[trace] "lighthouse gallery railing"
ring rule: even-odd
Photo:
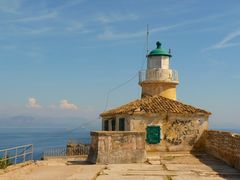
[[[178,78],[178,72],[176,70],[166,69],[152,69],[148,70],[145,70],[139,71],[139,83],[142,83],[144,81],[159,81],[174,82],[178,83],[179,79]]]

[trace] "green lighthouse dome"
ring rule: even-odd
[[[151,51],[148,55],[148,57],[151,56],[166,56],[171,57],[171,54],[166,51],[165,50],[161,48],[161,43],[158,41],[156,42],[157,48]]]

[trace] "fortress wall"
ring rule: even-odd
[[[110,164],[133,163],[137,163],[144,162],[146,157],[145,144],[145,132],[123,131],[98,131],[96,132],[91,132],[91,134],[92,140],[88,157],[88,161],[92,163],[103,164],[109,163]]]
[[[204,136],[204,141],[205,151],[210,154],[216,157],[217,158],[222,160],[228,164],[238,169],[240,169],[240,134],[230,133],[232,132],[219,131],[209,130],[208,132],[207,130]]]

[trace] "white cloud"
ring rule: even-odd
[[[21,1],[17,0],[1,0],[0,3],[0,11],[7,13],[17,13],[20,7],[21,3]]]
[[[44,34],[49,32],[53,30],[53,28],[49,27],[43,27],[45,28],[31,29],[22,29],[24,33],[25,32],[27,34],[35,35]]]
[[[114,32],[110,30],[105,30],[103,33],[98,35],[98,38],[104,40],[111,40],[126,39],[139,37],[144,36],[145,33],[146,35],[146,32],[142,31],[130,33],[126,32],[128,33],[120,33]]]
[[[29,108],[41,108],[41,106],[35,98],[30,97],[28,100],[28,104],[26,106]]]
[[[163,26],[150,29],[150,31],[149,29],[150,33],[160,32],[165,31],[176,28],[180,26],[188,25],[188,23],[186,22],[182,22],[184,23],[181,23],[170,25]]]
[[[221,41],[203,50],[203,52],[206,51],[216,49],[220,49],[229,47],[234,46],[239,46],[240,44],[240,42],[231,42],[240,36],[240,29],[235,31],[234,31],[225,36]]]
[[[108,23],[117,22],[124,21],[137,20],[139,17],[137,15],[133,14],[111,14],[109,15],[100,15],[97,17],[97,21],[101,22],[102,23]]]
[[[69,31],[82,30],[84,26],[83,23],[76,21],[75,21],[71,23],[69,27],[68,27],[65,29]]]
[[[63,100],[59,103],[61,104],[59,105],[61,109],[62,109],[77,110],[78,108],[78,106],[72,103],[71,103],[67,100]]]
[[[51,12],[51,13],[40,15],[39,16],[27,17],[14,20],[11,21],[14,22],[24,22],[24,23],[28,22],[41,21],[43,20],[56,18],[58,14],[57,12]]]
[[[87,0],[73,0],[69,1],[62,1],[65,2],[61,5],[55,8],[55,10],[59,11],[70,8],[74,6],[76,6],[86,1]]]
[[[80,33],[89,33],[93,31],[91,29],[87,29],[84,23],[77,21],[72,21],[69,25],[69,26],[65,28],[67,31],[75,32]]]
[[[177,28],[182,27],[189,26],[194,24],[203,23],[208,21],[212,21],[223,16],[222,14],[216,14],[218,15],[213,15],[197,19],[193,19],[184,21],[180,23],[177,23],[169,25],[160,26],[152,28],[150,26],[149,32],[152,33],[156,33],[166,31]],[[127,39],[131,38],[142,37],[145,35],[146,35],[146,31],[142,31],[130,32],[123,32],[125,33],[119,32],[115,32],[110,29],[106,29],[103,33],[98,35],[99,40],[100,39],[107,40],[112,40]],[[106,21],[107,23],[108,21],[109,20],[102,18],[102,22]],[[125,17],[127,17],[126,15]]]
[[[147,32],[146,31],[128,32],[124,33],[118,32],[113,32],[112,30],[108,29],[103,32],[103,33],[98,35],[98,37],[99,39],[108,40],[128,39],[130,38],[143,37],[145,36]],[[164,26],[153,28],[149,30],[150,33],[154,33],[161,32],[176,28],[177,27],[182,26],[187,24],[185,23],[181,23],[177,24]]]

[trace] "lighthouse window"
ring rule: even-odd
[[[159,58],[152,58],[148,60],[148,69],[159,68],[161,68],[161,58],[157,57]]]
[[[125,118],[119,118],[119,131],[124,131],[125,129]]]

